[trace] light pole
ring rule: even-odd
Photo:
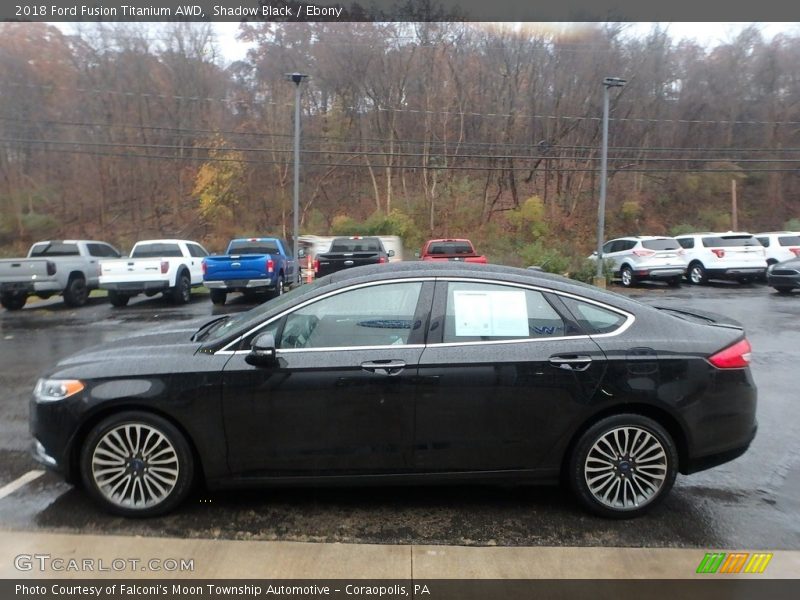
[[[305,74],[295,72],[285,74],[285,78],[295,84],[294,136],[294,170],[293,193],[293,256],[298,259],[299,229],[299,181],[300,159],[300,102],[301,92],[300,85],[304,79],[310,77]]]
[[[615,77],[607,77],[603,79],[604,91],[602,133],[601,166],[600,193],[598,213],[597,244],[597,269],[595,279],[595,285],[605,288],[605,277],[603,273],[603,255],[602,251],[604,236],[607,170],[608,136],[609,108],[609,89],[613,87],[623,87],[627,82],[627,80]]]

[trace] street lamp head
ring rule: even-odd
[[[292,73],[287,73],[283,75],[287,80],[299,85],[304,79],[309,77],[309,75],[301,73],[296,72]]]
[[[613,77],[605,77],[603,80],[603,85],[607,87],[607,88],[612,87],[623,87],[627,82],[627,80],[623,78]]]

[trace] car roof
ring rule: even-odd
[[[753,234],[757,236],[772,235],[800,235],[800,232],[794,231],[773,231],[771,232],[764,232],[755,234]]]
[[[683,234],[674,237],[681,238],[699,236],[752,236],[754,235],[748,232],[738,231],[728,231],[724,232],[700,232]]]
[[[134,244],[157,243],[171,243],[175,244],[180,243],[189,243],[198,244],[200,243],[192,240],[176,239],[151,239],[147,240],[139,240]]]
[[[663,235],[661,236],[642,235],[638,236],[625,236],[614,238],[608,241],[625,240],[630,240],[645,241],[659,239],[676,239],[672,236]]]

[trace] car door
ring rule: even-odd
[[[411,451],[417,366],[423,349],[423,337],[433,293],[433,281],[409,280],[385,283],[377,282],[330,293],[293,309],[286,315],[265,325],[275,335],[278,364],[272,367],[256,367],[246,363],[246,350],[235,353],[224,369],[223,400],[229,465],[234,476],[359,475],[411,470]]]
[[[187,246],[190,256],[189,262],[190,276],[192,285],[197,285],[202,284],[203,278],[203,272],[202,267],[203,259],[209,254],[201,245],[194,243],[188,243]]]
[[[622,248],[623,240],[612,240],[603,245],[603,261],[610,260],[613,264],[613,271],[615,274],[619,272],[621,263],[619,252]]]
[[[545,291],[512,285],[463,280],[437,282],[428,343],[420,362],[415,428],[415,466],[421,472],[482,471],[537,468],[563,432],[552,428],[554,412],[578,412],[593,395],[606,371],[605,356],[595,342],[578,330],[577,325],[557,312]]]

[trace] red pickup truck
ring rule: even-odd
[[[424,245],[420,257],[424,261],[461,261],[465,262],[487,264],[487,257],[478,254],[469,240],[463,239],[435,239],[427,241]]]

